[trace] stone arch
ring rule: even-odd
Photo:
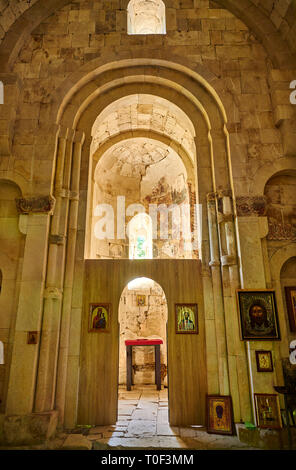
[[[148,59],[136,59],[107,64],[93,70],[89,64],[65,81],[53,98],[53,109],[51,125],[56,122],[58,126],[56,153],[55,189],[56,207],[52,222],[55,234],[60,221],[63,221],[67,210],[69,209],[69,234],[71,241],[67,243],[67,258],[73,260],[66,265],[65,279],[72,279],[72,283],[79,292],[83,292],[83,277],[77,274],[83,272],[83,248],[86,243],[85,234],[86,221],[89,217],[89,210],[85,210],[90,176],[93,169],[89,167],[90,158],[91,130],[97,116],[107,105],[123,96],[138,93],[140,83],[143,93],[161,96],[179,106],[193,123],[196,133],[197,154],[196,163],[196,172],[199,176],[198,183],[200,197],[199,202],[205,203],[207,194],[218,189],[231,191],[231,162],[228,142],[227,117],[221,98],[215,90],[213,75],[204,71],[203,76],[179,63]],[[74,398],[69,398],[72,392],[65,375],[58,372],[56,385],[48,386],[49,377],[54,375],[54,367],[62,371],[66,367],[71,368],[74,378],[78,380],[78,370],[74,364],[68,364],[66,349],[49,364],[45,355],[42,356],[42,343],[39,364],[40,371],[37,382],[35,411],[40,411],[55,398],[58,408],[62,410],[60,420],[67,425],[76,421],[76,403]],[[75,300],[75,307],[59,298],[61,311],[66,319],[61,325],[61,337],[69,335],[70,347],[75,338],[79,342],[77,330],[71,335],[72,322],[78,322],[84,308],[82,298]],[[203,211],[203,240],[208,240],[207,211]],[[50,316],[50,308],[44,308],[44,323]],[[54,266],[49,254],[48,269]],[[46,363],[46,375],[40,372]],[[208,254],[206,248],[204,259],[206,264]],[[74,275],[74,264],[78,267]],[[58,342],[58,338],[52,338],[53,342]],[[46,396],[43,394],[47,383]],[[86,78],[81,78],[84,72]]]
[[[228,140],[228,134],[226,126],[226,113],[220,98],[211,85],[201,76],[177,64],[171,64],[164,61],[155,61],[155,66],[150,63],[154,61],[149,60],[149,65],[143,66],[148,63],[144,58],[133,61],[122,61],[117,70],[109,71],[110,64],[107,65],[109,81],[108,90],[101,85],[104,77],[99,82],[95,77],[98,72],[94,71],[85,79],[75,86],[72,91],[68,92],[58,111],[57,121],[64,126],[77,128],[84,132],[85,126],[89,127],[100,111],[110,103],[119,98],[136,92],[140,82],[144,92],[151,94],[151,90],[154,90],[152,94],[162,96],[178,105],[197,126],[196,131],[200,136],[200,140],[207,149],[207,161],[214,161],[213,153],[216,142],[225,142],[222,149],[220,145],[219,154],[223,158],[225,163],[224,168],[228,167],[230,160]],[[220,179],[223,174],[224,181],[219,187],[230,186],[228,170],[224,170],[217,175]],[[154,67],[158,77],[145,75],[145,66],[151,71]],[[212,129],[218,139],[214,141],[209,134]],[[175,80],[169,80],[158,76],[166,74]],[[92,76],[95,92],[88,82]],[[129,72],[133,74],[130,79],[125,75]],[[67,104],[72,97],[72,101],[70,108]],[[115,79],[112,86],[112,74]],[[105,65],[100,71],[104,73]],[[85,89],[77,90],[84,85]],[[90,133],[85,137],[88,141]],[[180,79],[183,83],[180,88]],[[123,78],[118,79],[118,75]],[[213,189],[209,188],[208,192]],[[85,91],[87,94],[85,99]]]
[[[74,121],[78,122],[80,112],[94,99],[96,95],[101,94],[108,89],[114,79],[116,86],[120,85],[118,79],[125,84],[130,83],[133,78],[132,71],[146,79],[147,75],[146,68],[150,74],[153,69],[156,72],[154,80],[157,81],[159,77],[167,75],[173,84],[173,88],[180,93],[185,92],[191,88],[193,83],[199,84],[201,90],[205,90],[216,103],[225,123],[227,122],[227,115],[231,113],[227,111],[227,101],[223,103],[223,93],[218,93],[215,88],[217,81],[217,77],[204,66],[199,66],[193,71],[189,63],[186,58],[177,56],[168,61],[164,58],[154,58],[150,56],[146,58],[134,58],[119,60],[114,56],[114,61],[110,53],[109,56],[95,59],[81,67],[80,69],[69,76],[59,87],[56,91],[53,97],[52,121],[60,123],[63,115],[68,104],[74,100],[75,103],[83,105]],[[75,99],[76,95],[84,88],[86,89],[79,101]],[[180,84],[176,79],[177,74],[183,77]],[[127,78],[125,70],[128,70],[130,78]],[[141,71],[136,71],[142,67]],[[199,104],[197,100],[195,104]]]
[[[197,136],[196,143],[200,144],[197,153],[196,170],[201,166],[200,178],[196,173],[199,203],[206,203],[206,194],[218,189],[231,191],[232,182],[231,161],[228,141],[229,137],[226,125],[227,121],[226,111],[218,94],[205,77],[179,63],[150,59],[128,59],[117,63],[108,63],[86,74],[84,78],[75,83],[62,100],[61,94],[62,86],[54,99],[55,104],[60,103],[56,121],[60,127],[61,135],[65,133],[71,134],[77,132],[85,134],[85,142],[82,152],[82,164],[86,170],[89,159],[91,139],[91,128],[97,117],[109,104],[127,95],[137,94],[141,84],[141,91],[145,94],[160,96],[175,104],[186,114],[193,124]],[[203,234],[207,237],[207,229],[206,214],[203,210]],[[86,193],[87,187],[86,179],[80,189]],[[81,77],[82,71],[78,71],[75,78]],[[202,178],[202,173],[206,173],[206,177]],[[86,216],[89,217],[89,205]],[[74,129],[70,133],[66,129]],[[208,72],[203,72],[206,77]],[[74,81],[75,74],[71,77]],[[216,164],[219,157],[219,165]]]
[[[250,194],[263,195],[264,193],[264,189],[268,181],[269,180],[278,173],[283,171],[296,170],[296,161],[295,157],[290,157],[280,158],[280,159],[270,164],[266,165],[262,165],[258,170],[254,176],[252,184],[250,188]]]
[[[280,281],[281,272],[284,265],[289,259],[295,257],[296,255],[296,245],[295,243],[291,243],[279,249],[271,256],[270,260],[270,264],[272,280],[276,281]]]
[[[296,239],[295,211],[296,207],[296,169],[290,169],[276,172],[266,183],[264,190],[264,195],[266,199],[266,213],[268,220],[269,231],[268,236],[268,240],[287,240],[291,241]]]
[[[85,142],[81,154],[81,169],[91,175],[92,169],[88,168],[91,142],[91,128],[97,117],[109,104],[125,96],[137,94],[140,86],[143,93],[162,97],[176,105],[186,114],[193,124],[196,135],[197,153],[195,177],[197,182],[199,204],[206,203],[206,196],[210,191],[225,190],[231,191],[232,183],[232,176],[229,137],[227,129],[227,116],[223,102],[213,86],[214,76],[202,67],[197,73],[179,62],[175,63],[164,60],[138,58],[106,63],[100,67],[94,68],[96,61],[83,67],[64,82],[53,97],[53,112],[52,117],[59,126],[59,137],[62,147],[67,140],[76,139],[77,132],[85,135]],[[206,211],[203,211],[202,235],[206,238],[208,232]],[[88,184],[85,178],[79,188],[86,196]],[[90,216],[90,208],[88,204],[87,215],[87,221]],[[85,243],[89,246],[89,238]],[[59,152],[59,142],[56,150]]]
[[[31,193],[31,186],[29,182],[21,175],[18,173],[14,171],[8,170],[9,171],[4,170],[0,170],[0,184],[2,182],[1,181],[11,183],[18,187],[20,191],[20,197],[23,196],[25,197],[30,195]]]
[[[288,322],[286,310],[286,306],[284,289],[282,284],[281,275],[282,270],[285,264],[292,258],[296,257],[296,243],[290,243],[275,251],[275,253],[271,256],[270,261],[270,267],[272,282],[276,292],[277,303],[280,326],[281,335],[282,339],[279,346],[281,351],[281,357],[286,358],[288,355],[289,347],[289,343],[292,338],[288,326]]]

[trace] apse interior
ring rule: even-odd
[[[133,217],[140,213],[144,213],[152,217],[152,252],[149,257],[153,259],[192,259],[200,257],[199,221],[196,216],[198,208],[195,139],[195,133],[192,123],[184,112],[168,100],[152,95],[130,95],[111,104],[99,115],[93,126],[92,137],[88,200],[86,244],[85,259],[130,259],[131,242],[129,226]]]

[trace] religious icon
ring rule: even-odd
[[[255,351],[256,356],[257,370],[259,372],[272,372],[273,370],[272,354],[271,351]]]
[[[274,394],[263,394],[255,393],[254,395],[256,411],[257,426],[260,428],[279,429],[282,427],[280,408],[279,404],[278,395]]]
[[[90,304],[89,317],[89,332],[105,332],[109,331],[110,326],[110,322],[111,304]]]
[[[188,334],[189,333],[194,334],[198,334],[198,325],[197,308],[197,304],[175,304],[175,313],[176,329],[176,333]]]
[[[38,340],[38,332],[36,331],[29,331],[27,334],[27,344],[37,344]]]
[[[233,435],[234,431],[233,422],[232,401],[230,396],[225,396],[213,395],[211,396],[207,396],[206,400],[207,400],[206,406],[207,414],[207,432],[209,433],[222,434]]]
[[[279,328],[275,298],[275,292],[272,290],[258,290],[254,291],[250,290],[238,290],[237,293],[240,318],[241,332],[242,340],[279,340],[280,338]]]
[[[137,306],[146,306],[146,296],[144,295],[139,294],[136,296]]]
[[[290,329],[292,332],[296,332],[296,286],[291,286],[289,287],[285,287],[286,302],[287,306],[287,310],[289,321]]]

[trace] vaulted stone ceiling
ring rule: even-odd
[[[122,141],[112,146],[105,152],[97,164],[94,173],[94,181],[103,192],[107,193],[111,196],[119,195],[125,195],[137,202],[141,201],[148,195],[152,196],[157,194],[159,190],[161,181],[162,190],[165,194],[170,188],[175,191],[181,193],[185,187],[187,193],[187,172],[183,162],[177,152],[163,143],[153,139],[145,138],[131,138]]]
[[[110,173],[114,173],[124,177],[140,178],[146,174],[147,167],[153,164],[155,164],[166,158],[172,150],[164,145],[153,140],[137,138],[139,139],[131,139],[121,142],[108,150],[99,163],[97,169],[96,173],[101,174],[100,171],[103,169]]]
[[[184,164],[176,151],[164,144],[156,140],[147,138],[131,138],[120,142],[109,148],[104,154],[96,166],[94,175],[94,179],[102,188],[112,182],[112,186],[120,191],[125,187],[130,190],[132,184],[139,188],[140,184],[148,182],[150,186],[159,181],[161,177],[166,176],[172,185],[176,184],[179,175],[184,175],[183,180],[187,180],[187,173]]]
[[[210,2],[213,6],[225,8],[232,12],[248,26],[265,46],[269,54],[277,64],[295,65],[295,55],[291,57],[291,52],[296,53],[296,2],[291,0],[217,0],[214,2]],[[41,21],[49,16],[57,9],[61,8],[71,2],[67,0],[31,0],[29,4],[27,0],[0,0],[0,39],[3,43],[0,47],[1,69],[11,67],[27,37]],[[124,0],[121,6],[124,10],[127,6],[128,0]],[[198,0],[195,5],[199,4]]]
[[[192,123],[183,111],[172,103],[163,98],[151,95],[139,94],[128,96],[116,101],[106,108],[97,118],[94,124],[92,132],[93,138],[91,153],[94,153],[100,145],[113,136],[125,132],[131,132],[137,129],[148,130],[163,135],[167,136],[179,144],[186,150],[192,161],[194,161],[195,149],[195,145],[194,141],[195,133]]]

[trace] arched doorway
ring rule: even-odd
[[[168,371],[167,348],[167,327],[168,311],[166,297],[162,287],[151,279],[141,277],[130,281],[121,293],[118,314],[120,334],[119,343],[118,409],[117,424],[130,435],[156,435],[160,426],[169,423],[168,406]],[[127,346],[125,341],[136,341],[162,341],[161,345],[133,346]],[[129,353],[132,352],[131,360],[132,364],[132,386],[128,387],[129,380],[127,376]],[[156,384],[157,368],[160,372],[160,390]],[[159,356],[156,349],[159,348]]]

